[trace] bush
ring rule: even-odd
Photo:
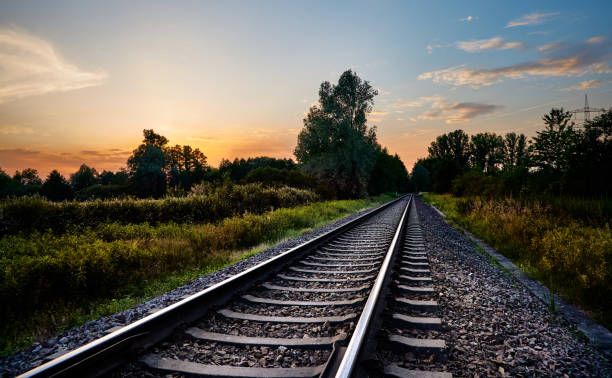
[[[113,199],[117,199],[124,198],[132,194],[132,189],[130,185],[106,185],[96,184],[77,191],[75,194],[75,199],[79,201],[84,201],[96,199],[106,200]]]
[[[148,223],[134,224],[106,223],[81,230],[74,228],[61,235],[49,231],[3,236],[0,240],[0,301],[3,305],[0,311],[0,351],[5,346],[7,335],[13,332],[10,326],[20,319],[38,313],[45,313],[49,308],[64,307],[68,304],[77,307],[96,299],[135,294],[143,285],[172,273],[199,267],[218,266],[232,262],[233,255],[229,252],[253,247],[264,242],[279,240],[288,230],[307,228],[370,205],[367,200],[319,202],[311,205],[276,210],[260,215],[252,214],[225,219],[217,224],[179,224],[171,222],[154,226]],[[291,194],[291,190],[286,188],[284,194]]]
[[[0,201],[0,234],[13,234],[19,232],[44,231],[50,229],[57,233],[63,232],[72,227],[92,227],[98,224],[107,222],[156,224],[169,222],[188,223],[216,222],[224,218],[247,213],[260,214],[271,209],[286,207],[292,207],[317,201],[318,197],[311,191],[287,187],[273,188],[265,188],[260,184],[250,184],[246,185],[226,185],[212,190],[204,195],[195,195],[183,198],[166,198],[157,200],[151,199],[137,200],[133,199],[101,200],[82,202],[75,201],[58,203],[49,202],[39,197],[25,197]]]
[[[595,316],[608,327],[612,324],[610,301],[612,294],[612,231],[607,223],[594,226],[579,221],[569,213],[536,200],[523,201],[507,198],[500,200],[486,200],[477,197],[458,199],[454,203],[458,221],[516,263],[570,300],[586,307],[595,312]],[[596,208],[594,201],[583,202],[578,200],[565,205],[573,213],[578,212],[581,203],[590,208]]]

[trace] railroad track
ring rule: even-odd
[[[439,337],[441,320],[435,316],[435,304],[428,262],[416,211],[412,198],[407,196],[386,204],[340,227],[108,335],[28,372],[22,376],[108,376],[117,377],[214,376],[237,377],[320,377],[379,376],[383,375],[447,377],[451,374],[430,372],[440,367],[434,361],[444,361],[446,346]],[[434,316],[426,315],[427,311],[434,311]]]

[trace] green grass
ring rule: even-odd
[[[448,195],[428,194],[421,196],[425,202],[432,204],[445,213],[451,221],[457,223],[485,241],[551,290],[569,302],[586,310],[597,321],[608,328],[612,328],[612,231],[608,223],[602,222],[605,218],[602,212],[597,213],[596,220],[580,215],[588,213],[585,209],[606,208],[606,204],[598,205],[592,200],[585,201],[577,200],[558,208],[550,207],[557,201],[549,200],[546,204],[536,201],[520,201],[509,198],[503,199],[459,198]],[[580,208],[580,204],[585,205],[584,209]]]
[[[0,279],[0,300],[7,305],[0,310],[0,352],[7,354],[95,318],[127,309],[202,276],[260,252],[278,241],[292,238],[352,213],[390,200],[392,196],[380,196],[372,199],[320,202],[288,209],[279,209],[259,215],[245,215],[226,219],[216,224],[183,224],[169,223],[150,225],[146,223],[136,224],[104,223],[83,229],[73,228],[61,234],[52,231],[24,233],[0,237],[0,271],[6,273]]]

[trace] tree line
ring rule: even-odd
[[[367,115],[371,112],[377,91],[350,70],[341,75],[337,85],[326,81],[321,84],[318,104],[310,108],[294,152],[297,160],[266,157],[254,157],[232,160],[222,159],[219,168],[209,167],[206,155],[197,148],[186,145],[170,145],[168,139],[151,129],[144,129],[142,143],[134,149],[125,167],[116,172],[106,171],[99,173],[96,169],[85,164],[67,178],[54,169],[43,182],[35,169],[29,168],[10,176],[0,169],[0,197],[21,196],[39,194],[51,200],[58,201],[75,198],[81,200],[96,198],[105,199],[130,195],[142,198],[159,198],[166,195],[186,195],[195,184],[206,183],[213,186],[231,183],[251,183],[258,182],[271,186],[288,186],[316,191],[323,198],[356,198],[388,192],[407,192],[411,187],[408,173],[398,154],[391,154],[377,142],[376,127],[367,126]]]
[[[418,191],[452,192],[458,195],[529,195],[534,194],[567,195],[591,197],[609,196],[612,192],[612,109],[584,124],[582,128],[576,127],[570,112],[554,108],[549,113],[543,116],[544,128],[536,132],[536,136],[529,139],[523,134],[510,133],[499,135],[490,132],[478,133],[470,136],[460,129],[440,135],[429,145],[427,158],[417,160],[412,171],[412,181]]]

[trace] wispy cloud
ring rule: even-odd
[[[554,42],[556,43],[552,43],[548,44],[538,47],[538,51],[542,52],[546,51],[550,51],[558,49],[564,46],[565,45],[561,42]]]
[[[421,74],[418,79],[459,86],[469,86],[473,88],[492,85],[501,82],[505,79],[516,79],[531,76],[542,76],[546,77],[555,76],[579,76],[589,73],[608,73],[612,71],[608,63],[612,58],[610,43],[595,46],[589,43],[584,43],[573,46],[568,46],[546,57],[531,61],[493,69],[475,68],[464,68],[465,65],[454,66]]]
[[[0,29],[0,103],[16,100],[21,98],[55,92],[62,92],[100,85],[106,81],[107,74],[103,72],[86,71],[68,62],[57,53],[54,47],[50,43],[39,38],[19,31],[4,29]]]
[[[392,108],[397,108],[414,107],[418,107],[422,106],[423,102],[421,101],[407,101],[403,102],[399,102],[391,105]]]
[[[519,49],[525,48],[525,44],[522,42],[508,42],[498,36],[488,39],[477,40],[471,41],[460,41],[456,43],[457,47],[463,51],[472,52],[472,53],[477,52],[496,49],[496,50]]]
[[[464,18],[460,18],[459,21],[464,22],[470,22],[474,20],[476,20],[479,18],[476,16],[472,16],[470,15]]]
[[[25,134],[29,135],[34,133],[34,130],[32,128],[13,125],[2,125],[4,126],[0,126],[0,135],[16,135]]]
[[[534,25],[541,24],[548,19],[559,14],[559,12],[552,12],[550,13],[534,13],[528,14],[516,19],[509,22],[506,26],[507,28],[521,26]]]
[[[388,113],[389,112],[381,111],[373,111],[369,113],[370,115],[374,116],[378,116],[378,117],[387,115]]]
[[[589,80],[587,81],[583,81],[580,83],[576,85],[561,89],[561,91],[586,90],[585,89],[597,88],[603,83],[599,80]]]
[[[597,36],[595,37],[589,38],[587,41],[587,43],[592,44],[597,44],[604,41],[606,38],[603,36]]]
[[[431,108],[418,117],[420,119],[429,120],[444,119],[446,124],[466,123],[475,117],[495,112],[504,106],[487,104],[475,102],[462,102],[452,103],[442,99],[441,100],[432,102]]]

